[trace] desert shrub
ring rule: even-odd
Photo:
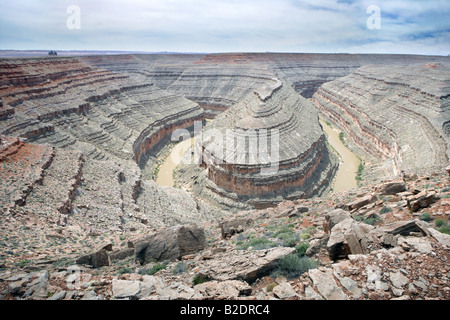
[[[133,273],[134,272],[133,269],[132,269],[128,267],[124,267],[124,268],[119,269],[118,274],[120,275],[129,273]]]
[[[362,221],[365,223],[371,225],[375,225],[376,223],[381,221],[380,217],[375,215],[375,216],[370,218],[366,218]]]
[[[183,262],[181,262],[176,265],[175,266],[172,270],[172,274],[176,275],[187,272],[189,268],[187,264]]]
[[[263,250],[278,246],[276,245],[278,244],[266,238],[252,238],[239,247],[239,249],[246,250],[252,247],[253,250]]]
[[[276,282],[272,282],[266,286],[266,291],[268,292],[272,292],[274,288],[278,285]]]
[[[302,240],[306,240],[310,238],[311,236],[311,231],[312,231],[316,228],[312,227],[308,227],[307,229],[303,230],[301,236],[300,236]]]
[[[293,226],[292,227],[288,226],[284,226],[272,236],[282,241],[282,246],[289,247],[294,247],[296,243],[297,243],[299,239],[299,235],[297,234],[292,230]]]
[[[345,133],[341,132],[339,134],[339,138],[341,142],[345,145],[344,134]]]
[[[284,276],[291,279],[299,276],[310,269],[317,268],[319,264],[318,262],[308,257],[299,257],[298,254],[290,254],[284,258],[279,261],[278,267],[274,272],[273,276]]]
[[[295,247],[297,251],[298,256],[300,257],[304,256],[306,252],[309,247],[309,244],[306,242],[301,242]]]
[[[154,264],[150,269],[147,268],[141,269],[138,273],[142,275],[153,275],[159,271],[162,270],[166,269],[168,263],[166,260],[165,262],[159,263]]]
[[[431,215],[427,212],[425,212],[420,215],[420,220],[425,221],[431,221]]]
[[[439,218],[435,220],[435,225],[438,229],[439,228],[445,225],[446,224],[446,220],[442,218]]]
[[[194,285],[196,285],[207,282],[208,281],[210,281],[210,279],[206,276],[200,273],[198,274],[197,274],[193,277],[193,281],[192,279]]]
[[[439,232],[444,233],[450,235],[450,227],[447,225],[445,225],[441,227],[438,230]]]
[[[380,214],[385,214],[389,212],[392,212],[392,208],[391,207],[383,206],[384,207],[380,210]]]
[[[358,167],[358,168],[355,178],[358,181],[356,182],[360,182],[362,179],[362,175],[364,168],[364,164],[361,162]]]

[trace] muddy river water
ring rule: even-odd
[[[319,120],[327,137],[329,144],[339,153],[340,159],[340,166],[333,183],[333,191],[338,192],[345,191],[357,187],[357,182],[355,178],[358,167],[360,162],[359,158],[344,145],[339,138],[340,129],[330,127],[324,120]],[[193,145],[194,138],[191,138],[176,144],[159,168],[159,169],[156,181],[159,185],[166,186],[174,186],[173,172],[180,163],[184,153]]]
[[[360,159],[351,151],[343,144],[339,137],[340,130],[329,125],[323,120],[319,120],[327,137],[329,144],[339,153],[340,159],[340,165],[337,173],[334,179],[333,186],[333,191],[338,192],[349,190],[357,187],[357,182],[355,178],[360,163]]]
[[[181,162],[183,155],[193,144],[194,138],[192,138],[180,142],[175,145],[169,154],[159,168],[159,169],[156,181],[159,185],[166,186],[174,186],[173,173],[175,169]]]

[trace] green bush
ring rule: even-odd
[[[278,285],[276,282],[272,282],[266,286],[266,291],[268,292],[272,292],[274,288]]]
[[[344,134],[345,133],[341,132],[339,134],[339,138],[341,142],[345,145]]]
[[[384,207],[380,210],[380,214],[385,214],[389,212],[392,212],[392,208],[391,207],[383,206]]]
[[[240,245],[239,249],[246,250],[251,247],[252,247],[253,250],[262,250],[274,247],[278,246],[277,245],[276,243],[266,238],[254,238],[250,239],[245,243],[241,246]]]
[[[420,220],[424,221],[428,221],[427,222],[432,220],[430,214],[427,212],[425,212],[420,215]]]
[[[297,251],[298,256],[300,257],[304,256],[306,252],[309,247],[309,243],[305,242],[302,242],[295,247],[295,248]]]
[[[439,232],[444,233],[450,235],[450,227],[447,225],[445,225],[438,229]]]
[[[285,226],[284,227],[276,232],[273,236],[274,237],[279,238],[277,239],[282,240],[282,245],[286,247],[294,247],[298,241],[299,239],[299,235],[294,232],[291,228],[294,227]]]
[[[134,272],[133,269],[129,268],[130,267],[126,267],[119,269],[118,274],[120,275],[128,273],[132,273]]]
[[[358,181],[356,182],[360,182],[362,179],[362,173],[364,169],[364,164],[361,162],[358,167],[358,168],[355,178]]]
[[[439,228],[445,225],[446,224],[446,220],[442,218],[439,218],[435,220],[435,226]]]
[[[165,262],[161,263],[157,263],[153,265],[150,269],[144,268],[146,269],[141,269],[138,273],[142,275],[153,275],[159,271],[165,269],[168,263],[169,262]]]
[[[375,216],[371,218],[367,218],[363,219],[363,222],[370,225],[374,225],[379,222],[381,221],[380,217],[375,215]]]
[[[310,269],[317,268],[319,264],[317,261],[313,260],[308,257],[299,257],[298,254],[291,254],[286,257],[280,260],[278,264],[278,268],[274,272],[273,276],[284,276],[291,279],[299,276]]]
[[[196,285],[209,281],[211,280],[206,276],[202,274],[196,274],[193,278],[193,284]]]

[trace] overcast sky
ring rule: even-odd
[[[450,55],[450,0],[406,1],[394,0],[390,1],[318,0],[314,1],[292,0],[126,0],[0,0],[0,49],[83,50],[122,50],[156,52],[165,51],[188,52],[300,52],[397,53]],[[366,9],[374,5],[380,9],[380,25],[373,19],[377,13]],[[79,14],[67,9],[75,5],[80,10]]]

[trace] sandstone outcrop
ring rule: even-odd
[[[160,261],[181,259],[183,256],[195,253],[204,249],[206,245],[205,237],[203,229],[193,225],[191,226],[179,226],[165,229],[139,240],[134,244],[135,250],[136,261],[143,264],[155,261],[153,260]]]

